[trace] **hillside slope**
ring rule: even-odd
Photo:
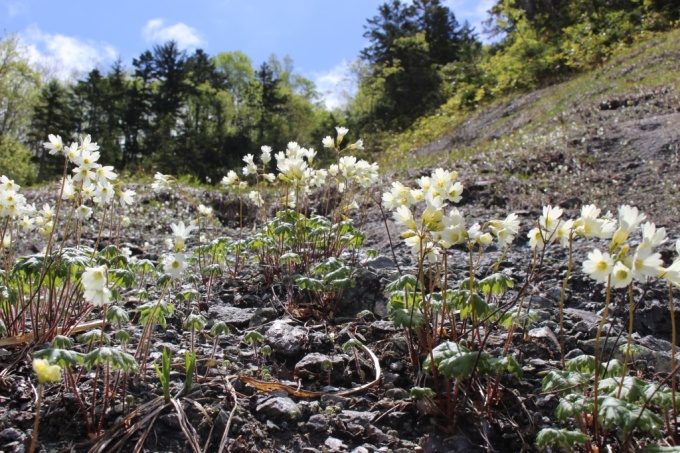
[[[677,195],[680,165],[680,60],[680,30],[651,38],[623,52],[606,65],[570,81],[494,103],[465,116],[446,113],[445,109],[437,115],[420,121],[413,130],[397,137],[381,162],[383,167],[413,175],[422,169],[440,165],[458,170],[470,191],[483,193],[479,200],[487,206],[496,205],[508,210],[535,209],[542,204],[558,203],[568,207],[576,207],[583,203],[595,203],[613,211],[622,203],[642,206],[659,225],[671,226],[678,222],[680,205]],[[408,154],[408,159],[396,158]]]

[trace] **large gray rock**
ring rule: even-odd
[[[301,351],[307,335],[306,330],[298,326],[291,325],[288,321],[282,320],[276,320],[267,331],[265,335],[265,341],[271,346],[274,351],[287,356],[297,356]]]
[[[298,419],[301,415],[301,411],[297,404],[292,399],[285,397],[276,397],[268,399],[257,406],[256,410],[274,421],[289,421]]]
[[[235,326],[240,326],[244,327],[248,325],[255,314],[256,310],[255,308],[244,308],[246,309],[223,305],[212,305],[208,310],[209,317]]]

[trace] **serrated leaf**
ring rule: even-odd
[[[583,414],[592,412],[593,408],[593,400],[582,395],[573,393],[562,397],[555,411],[555,415],[559,421],[564,422],[571,418],[581,417]]]
[[[386,290],[389,292],[402,291],[406,289],[411,290],[415,289],[417,287],[418,281],[414,275],[406,274],[393,281],[386,286]]]
[[[84,358],[83,354],[77,352],[69,349],[51,348],[35,352],[34,357],[47,360],[50,364],[57,364],[63,368],[67,368],[69,366],[75,366],[84,362]]]
[[[562,370],[555,370],[549,372],[544,378],[542,382],[542,392],[564,392],[581,391],[586,384],[588,383],[590,378],[588,374],[576,371]]]
[[[107,347],[101,347],[93,350],[89,353],[85,355],[84,360],[85,365],[91,368],[100,363],[108,363],[113,370],[132,371],[136,370],[138,366],[133,356],[127,353],[125,353],[115,348]]]
[[[251,344],[259,343],[263,341],[264,341],[264,336],[260,333],[257,331],[249,331],[244,337],[244,341]]]
[[[580,431],[563,429],[559,430],[551,428],[544,428],[537,434],[536,441],[537,446],[542,449],[549,447],[561,447],[569,451],[573,451],[576,444],[581,444],[586,442],[590,439],[588,435]]]
[[[600,381],[599,380],[598,389],[604,394],[622,399],[630,403],[635,403],[644,396],[647,384],[644,380],[633,376],[626,376],[623,380],[623,385],[621,385],[621,376],[617,377],[607,378]]]
[[[424,325],[424,315],[417,310],[410,310],[402,308],[398,308],[391,311],[389,317],[394,323],[395,328],[415,329]]]
[[[485,296],[491,294],[497,296],[502,295],[514,286],[514,281],[506,275],[502,273],[495,273],[477,282],[477,290],[481,291]]]
[[[487,353],[475,351],[471,351],[467,348],[454,342],[448,341],[439,345],[432,350],[432,354],[428,356],[423,364],[423,371],[427,373],[432,373],[432,369],[431,356],[432,356],[439,372],[443,374],[447,379],[456,378],[470,377],[476,365],[481,372],[490,367],[488,361],[490,357]]]
[[[118,305],[112,305],[108,307],[106,315],[107,322],[112,323],[110,324],[117,323],[123,323],[129,321],[129,316],[126,310]]]

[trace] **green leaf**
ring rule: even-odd
[[[191,330],[201,330],[205,326],[207,322],[205,318],[201,315],[192,313],[187,318],[185,321],[185,328]]]
[[[348,352],[351,348],[357,348],[361,346],[362,346],[362,342],[357,339],[352,338],[344,343],[342,346],[342,348],[344,352]]]
[[[458,379],[471,376],[475,368],[475,363],[480,372],[484,372],[489,370],[489,354],[483,352],[471,351],[466,347],[454,342],[448,341],[439,345],[432,350],[432,356],[439,372],[443,374],[447,379],[454,378]],[[429,354],[423,365],[423,371],[427,373],[432,373],[432,368],[431,357]]]
[[[418,281],[414,275],[406,274],[393,281],[386,286],[386,290],[389,292],[402,291],[406,289],[411,290],[415,289],[417,287]]]
[[[641,407],[636,406],[614,397],[606,396],[599,398],[598,421],[603,428],[608,429],[615,427],[619,427],[624,433],[629,433],[636,428],[654,435],[660,435],[659,428],[663,427],[663,420],[649,410],[646,410],[641,413]]]
[[[542,392],[556,392],[560,393],[565,392],[572,392],[581,391],[590,379],[590,375],[576,371],[560,370],[550,371],[544,378],[542,382]]]
[[[252,344],[259,343],[264,341],[264,336],[260,333],[257,331],[249,331],[244,337],[244,342]]]
[[[215,277],[223,275],[223,271],[222,267],[218,264],[211,264],[213,265],[208,265],[203,267],[201,270],[201,274],[206,277]]]
[[[231,333],[230,329],[227,325],[227,324],[222,321],[221,321],[214,323],[210,330],[210,334],[213,336],[225,335],[229,335]]]
[[[607,378],[600,381],[599,380],[598,389],[604,394],[622,399],[630,403],[636,403],[643,397],[647,388],[647,383],[642,379],[632,376],[626,376],[623,380],[623,385],[621,385],[621,376]],[[619,393],[619,387],[620,389],[620,396]]]
[[[543,428],[538,434],[536,438],[536,445],[542,449],[549,447],[561,447],[569,451],[573,451],[576,444],[583,444],[589,440],[589,436],[580,431],[563,429],[559,430],[550,428]]]
[[[426,398],[433,398],[437,395],[433,390],[429,388],[417,387],[413,387],[410,391],[410,398],[414,399],[419,400]]]
[[[572,393],[561,398],[555,412],[556,416],[559,421],[564,422],[571,418],[579,418],[593,410],[593,400],[584,396],[581,394]]]
[[[97,363],[108,363],[113,370],[130,371],[136,371],[138,366],[133,356],[127,353],[125,353],[115,348],[105,347],[101,347],[93,350],[89,353],[85,355],[84,360],[85,365],[92,369]]]
[[[120,306],[114,305],[110,305],[107,310],[106,316],[107,322],[112,323],[110,324],[129,322],[129,316],[126,310]]]
[[[477,289],[487,296],[491,294],[497,296],[502,295],[514,286],[514,281],[506,275],[502,273],[495,273],[477,282]]]
[[[279,257],[279,262],[281,265],[293,263],[300,263],[301,261],[299,254],[291,252],[289,252],[284,254]]]
[[[62,335],[56,335],[53,340],[51,345],[55,348],[59,348],[64,349],[72,348],[74,346],[74,342],[73,341],[70,337]]]
[[[391,310],[389,317],[394,323],[395,328],[415,329],[424,325],[424,315],[418,310],[412,310],[401,308]]]
[[[570,371],[577,371],[583,373],[590,374],[594,374],[595,366],[595,360],[594,356],[584,354],[576,357],[566,362],[566,369]]]
[[[325,285],[323,281],[316,279],[302,276],[294,277],[294,280],[299,286],[302,289],[313,291],[321,291],[325,289]]]
[[[135,275],[132,271],[125,269],[109,269],[108,274],[110,282],[117,286],[122,287],[132,287],[135,283]]]
[[[101,329],[93,329],[89,331],[78,336],[77,340],[82,343],[92,344],[101,340],[106,344],[110,343],[110,337],[105,332],[103,335]]]
[[[69,349],[51,348],[35,352],[34,357],[44,359],[53,364],[57,364],[63,368],[67,368],[69,366],[75,366],[84,362],[84,358],[83,354],[77,352]]]

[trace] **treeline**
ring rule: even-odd
[[[0,171],[24,182],[51,178],[61,172],[60,162],[48,158],[40,145],[49,133],[60,134],[67,141],[77,134],[91,134],[102,147],[102,162],[115,165],[119,170],[189,174],[201,179],[219,180],[228,168],[240,165],[240,158],[266,144],[280,150],[292,139],[309,145],[315,143],[337,124],[344,124],[369,144],[412,126],[417,119],[437,112],[446,115],[469,109],[517,90],[527,90],[564,80],[577,72],[603,64],[618,47],[631,43],[646,33],[670,29],[680,24],[680,3],[676,0],[498,0],[491,9],[483,31],[458,22],[454,13],[439,0],[392,0],[380,6],[376,16],[367,20],[364,36],[370,41],[353,66],[358,82],[357,91],[342,113],[326,112],[313,83],[294,72],[292,60],[273,57],[257,67],[243,52],[226,52],[211,56],[198,49],[189,55],[170,42],[143,53],[126,68],[120,61],[104,72],[96,69],[74,83],[65,84],[55,80],[45,82],[28,63],[15,36],[0,39]],[[491,44],[482,44],[480,33],[491,39]]]
[[[312,82],[295,73],[292,60],[285,58],[281,61],[274,56],[257,67],[242,52],[227,52],[211,57],[199,49],[190,54],[180,50],[174,42],[156,46],[133,60],[131,69],[118,62],[105,73],[96,68],[76,82],[67,84],[54,79],[42,83],[18,52],[18,44],[14,36],[4,40],[0,49],[0,62],[7,60],[6,71],[0,66],[0,85],[14,84],[0,93],[24,91],[27,97],[14,96],[14,103],[2,110],[4,117],[25,117],[13,124],[0,124],[0,151],[3,156],[16,156],[13,160],[4,161],[1,170],[30,183],[32,171],[38,182],[61,174],[63,162],[48,155],[40,146],[49,134],[60,134],[66,143],[79,134],[91,134],[101,147],[101,162],[115,165],[118,170],[190,174],[201,180],[219,181],[229,168],[241,165],[240,158],[266,144],[282,150],[290,139],[313,144],[337,122],[324,107]],[[30,155],[34,167],[21,173],[20,156]],[[18,88],[15,77],[20,73],[24,74],[22,86]]]
[[[363,131],[383,131],[382,136],[411,126],[417,118],[433,113],[444,104],[441,115],[472,108],[482,103],[518,90],[527,90],[561,81],[580,71],[601,65],[620,46],[629,44],[646,33],[667,30],[680,25],[680,3],[676,0],[498,0],[491,9],[483,30],[473,30],[467,23],[459,24],[454,14],[439,0],[414,0],[408,3],[397,0],[392,0],[380,7],[377,16],[368,20],[365,36],[371,43],[361,54],[361,62],[356,69],[359,76],[359,91],[349,105],[348,112],[351,128]],[[493,43],[484,45],[480,41],[481,34]]]

